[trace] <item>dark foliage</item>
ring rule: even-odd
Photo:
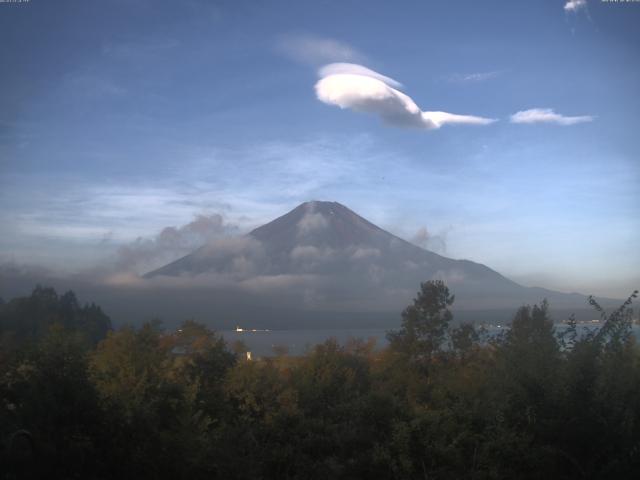
[[[401,330],[389,334],[390,347],[380,350],[371,342],[353,341],[343,346],[330,339],[300,358],[285,353],[251,362],[231,352],[220,336],[195,321],[186,321],[176,332],[164,332],[156,322],[109,332],[108,318],[95,306],[79,307],[72,292],[59,297],[53,290],[38,287],[30,297],[12,300],[0,307],[3,343],[12,347],[0,364],[0,478],[78,478],[363,479],[507,479],[611,479],[639,478],[640,466],[640,352],[631,333],[631,303],[636,294],[609,315],[591,298],[591,303],[602,316],[601,328],[585,335],[571,318],[563,332],[556,332],[546,304],[520,307],[506,333],[488,341],[471,325],[452,325],[453,296],[442,282],[425,282],[413,303],[403,313]]]
[[[98,342],[104,339],[111,328],[110,318],[95,304],[80,305],[74,293],[71,291],[59,296],[54,289],[37,286],[30,296],[15,298],[7,303],[0,303],[0,346],[5,352],[12,351],[33,343],[46,335],[50,328],[56,325],[70,332],[79,333],[90,344],[95,346]]]

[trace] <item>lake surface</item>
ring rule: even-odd
[[[239,332],[232,330],[223,331],[219,332],[230,345],[237,341],[242,341],[252,353],[253,357],[273,356],[275,347],[285,347],[290,355],[300,355],[306,352],[315,345],[322,343],[328,339],[335,338],[342,346],[350,339],[360,339],[367,340],[372,338],[376,340],[376,346],[383,349],[388,343],[385,335],[390,329],[373,328],[369,329],[301,329],[258,331],[253,332],[249,331]],[[505,331],[506,327],[491,326],[487,330],[487,335],[493,336]],[[598,325],[578,325],[578,330],[582,335],[588,331],[597,329]],[[633,333],[640,341],[640,325],[633,325]],[[568,327],[564,324],[555,324],[556,331],[560,332]]]
[[[248,332],[224,331],[219,332],[230,345],[237,341],[243,341],[254,356],[274,356],[274,347],[286,347],[290,355],[299,355],[304,353],[315,345],[322,343],[328,339],[334,338],[342,345],[352,338],[364,339],[375,338],[377,347],[383,347],[387,345],[386,336],[387,329],[330,329],[310,330],[305,329],[279,330]]]

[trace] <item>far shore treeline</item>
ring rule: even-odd
[[[605,312],[592,297],[588,300],[602,320],[600,329],[579,336],[574,319],[562,333],[555,331],[546,301],[514,311],[509,331],[486,340],[473,325],[456,322],[451,311],[455,298],[442,281],[423,282],[415,299],[402,313],[401,328],[388,333],[389,345],[381,350],[371,341],[353,340],[343,345],[330,339],[301,356],[290,356],[283,347],[271,357],[250,360],[242,344],[228,345],[220,335],[191,319],[174,331],[163,330],[157,321],[113,330],[109,316],[97,305],[81,305],[72,291],[61,295],[51,288],[37,287],[30,296],[0,302],[0,480],[24,478],[77,479],[139,478],[201,479],[632,479],[640,475],[640,350],[631,331],[633,294],[617,310]]]

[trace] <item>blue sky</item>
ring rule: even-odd
[[[640,105],[640,3],[612,3],[589,0],[413,2],[340,1],[59,1],[32,0],[21,4],[0,4],[0,220],[0,262],[38,265],[69,273],[107,262],[118,248],[140,237],[153,238],[163,227],[187,225],[197,215],[221,214],[240,233],[263,223],[310,199],[337,200],[379,225],[409,240],[425,227],[431,236],[424,245],[448,256],[479,261],[524,284],[621,297],[640,285],[640,143],[638,136]],[[484,125],[403,126],[386,119],[378,103],[354,103],[352,92],[341,90],[324,99],[316,88],[319,68],[338,61],[367,67],[402,84],[376,83],[380,88],[404,91],[422,111],[442,111],[498,120]],[[511,115],[529,110],[529,123],[513,123]]]

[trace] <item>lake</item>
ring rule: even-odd
[[[350,339],[356,338],[366,340],[372,338],[376,340],[377,347],[382,348],[388,344],[386,337],[387,329],[377,328],[361,329],[300,329],[257,331],[248,331],[238,332],[234,330],[221,331],[219,332],[230,345],[237,341],[244,342],[254,357],[274,356],[274,347],[287,347],[289,355],[301,355],[317,344],[322,343],[330,338],[335,338],[342,346]],[[488,335],[496,335],[507,329],[503,327],[491,326],[487,329]],[[585,333],[589,330],[597,329],[598,325],[581,325],[577,326],[581,333]],[[636,338],[640,340],[640,325],[633,325],[633,331]],[[567,324],[555,324],[556,331],[561,331],[567,328]]]

